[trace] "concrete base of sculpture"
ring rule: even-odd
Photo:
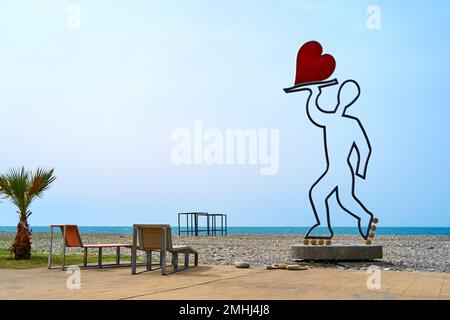
[[[382,245],[349,244],[334,243],[330,245],[308,245],[300,244],[291,246],[291,258],[294,260],[335,260],[335,261],[339,260],[343,261],[368,260],[381,259],[383,255]]]

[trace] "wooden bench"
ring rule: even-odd
[[[98,249],[98,259],[97,268],[101,268],[104,266],[112,267],[110,266],[126,266],[120,263],[120,248],[130,248],[133,246],[130,244],[83,244],[79,230],[78,225],[50,225],[50,247],[48,261],[48,268],[51,269],[52,267],[52,260],[53,238],[53,230],[55,227],[60,228],[62,234],[63,240],[63,253],[62,270],[65,270],[66,250],[68,248],[84,248],[83,267],[87,267],[88,249]],[[116,264],[102,264],[102,248],[116,248]]]
[[[189,246],[176,246],[172,245],[172,235],[170,225],[149,225],[137,224],[133,226],[132,264],[132,274],[137,274],[137,250],[144,251],[147,253],[147,271],[152,271],[152,251],[160,251],[160,268],[163,275],[168,275],[166,257],[168,251],[172,254],[172,260],[173,272],[184,270],[189,268],[189,255],[194,253],[194,265],[198,266],[198,252]],[[179,269],[178,261],[178,257],[179,253],[184,254],[184,267]]]

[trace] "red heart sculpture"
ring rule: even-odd
[[[331,76],[335,69],[336,63],[334,57],[328,54],[322,55],[323,50],[321,44],[316,41],[311,41],[304,44],[299,50],[297,57],[296,76],[295,85],[308,82],[321,81],[326,79]]]

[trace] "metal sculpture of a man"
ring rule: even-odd
[[[329,200],[333,195],[342,209],[356,219],[359,232],[366,244],[370,244],[374,234],[370,232],[377,229],[375,225],[378,221],[357,196],[355,190],[356,178],[365,179],[372,150],[368,136],[360,120],[348,113],[349,108],[358,100],[360,93],[360,86],[355,80],[346,80],[340,85],[337,96],[337,104],[334,110],[325,110],[319,106],[319,98],[324,88],[338,85],[337,79],[325,80],[334,72],[335,64],[334,58],[329,55],[322,55],[322,47],[318,42],[312,41],[305,44],[300,48],[297,58],[297,72],[294,86],[283,90],[287,93],[305,91],[309,94],[306,104],[306,110],[309,120],[323,131],[323,139],[326,162],[326,169],[313,184],[309,191],[309,198],[316,222],[309,230],[305,236],[304,244],[309,244],[309,238],[312,244],[330,244],[334,234],[330,220],[330,211]],[[357,159],[356,165],[352,165],[351,159],[355,154]]]

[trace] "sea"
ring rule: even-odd
[[[409,235],[450,236],[450,227],[377,227],[376,235]],[[307,227],[263,227],[251,226],[247,227],[243,226],[234,227],[232,226],[227,229],[227,235],[260,234],[304,234],[310,229]],[[132,234],[132,226],[79,226],[80,232],[88,234]],[[355,235],[359,234],[357,228],[353,227],[334,227],[333,230],[336,235]],[[32,231],[36,233],[41,232],[49,232],[49,226],[32,226]],[[0,226],[0,232],[13,232],[16,230],[16,226]],[[178,234],[178,227],[172,227],[172,234]],[[199,235],[205,234],[205,228],[201,226]],[[322,233],[326,233],[325,227]],[[184,230],[183,226],[181,229]],[[318,231],[320,234],[320,229]]]

